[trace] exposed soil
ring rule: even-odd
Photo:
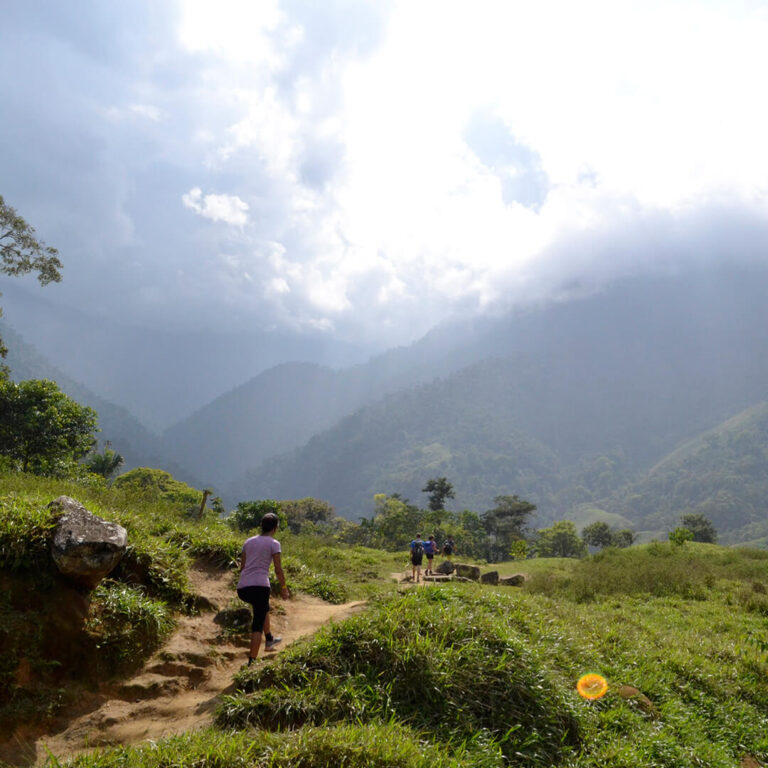
[[[209,725],[220,694],[234,691],[232,676],[247,661],[248,637],[225,637],[213,620],[215,610],[225,608],[235,596],[231,572],[223,572],[200,565],[192,570],[190,579],[197,593],[209,601],[213,609],[197,616],[180,618],[176,631],[166,644],[131,678],[101,685],[97,691],[86,691],[44,731],[33,725],[17,729],[11,740],[0,744],[0,759],[22,767],[44,762],[49,752],[62,760],[99,747],[135,743],[176,734]],[[329,621],[346,617],[362,606],[362,602],[334,605],[300,594],[289,601],[273,601],[272,633],[284,639],[275,651],[284,648],[300,637],[310,634]],[[275,653],[261,653],[259,663],[266,663]]]

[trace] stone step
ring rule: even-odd
[[[174,678],[179,678],[186,677],[189,682],[189,687],[196,687],[202,682],[210,677],[210,670],[194,665],[177,662],[159,662],[147,668],[148,673]]]
[[[179,692],[186,687],[184,680],[153,673],[145,673],[119,686],[117,690],[118,696],[126,700],[138,701],[138,700],[155,698]]]

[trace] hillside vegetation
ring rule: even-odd
[[[576,563],[550,561],[522,591],[471,585],[441,585],[374,599],[366,613],[334,625],[284,651],[275,662],[242,670],[236,681],[238,691],[222,700],[214,728],[139,748],[120,748],[74,760],[80,768],[171,765],[204,768],[287,766],[451,766],[455,768],[516,766],[647,768],[734,768],[746,760],[768,760],[768,637],[764,628],[768,607],[768,554],[753,550],[725,550],[715,546],[658,544],[608,553]],[[587,671],[606,676],[609,692],[595,702],[579,698],[574,686]]]

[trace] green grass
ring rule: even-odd
[[[251,725],[272,729],[319,725],[326,722],[395,721],[430,734],[433,741],[453,750],[478,738],[492,745],[493,754],[500,750],[512,764],[548,765],[560,755],[564,746],[578,743],[578,727],[574,718],[572,696],[552,679],[536,649],[527,645],[520,634],[509,630],[494,610],[487,611],[486,596],[471,597],[467,592],[450,587],[412,590],[403,597],[380,599],[369,612],[328,628],[311,641],[287,650],[275,663],[243,670],[237,680],[243,691],[225,699],[216,721],[224,728],[240,728]]]
[[[85,629],[94,648],[93,662],[106,676],[136,668],[143,660],[160,646],[162,642],[175,628],[175,622],[171,611],[165,603],[147,597],[142,591],[124,584],[108,580],[98,585],[92,596],[91,609]]]
[[[311,727],[285,732],[248,731],[226,734],[212,730],[200,731],[138,747],[108,750],[77,758],[69,764],[75,768],[208,768],[462,768],[469,765],[475,768],[500,768],[503,764],[499,755],[475,749],[471,743],[450,755],[441,747],[432,743],[426,735],[393,723],[383,724],[363,724]],[[61,765],[54,759],[48,765]]]

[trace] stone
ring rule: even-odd
[[[520,587],[524,585],[525,579],[524,574],[518,574],[507,577],[500,578],[498,583],[503,586],[516,587]]]
[[[447,575],[451,575],[455,570],[454,564],[449,560],[444,560],[434,569],[437,574]]]
[[[491,571],[481,575],[480,579],[481,583],[486,584],[497,585],[499,582],[499,576],[498,571]]]
[[[461,577],[470,579],[473,581],[480,581],[480,567],[471,565],[458,563],[455,566],[457,575]]]
[[[51,548],[52,557],[60,573],[68,580],[80,586],[92,590],[107,575],[114,569],[124,555],[127,545],[127,531],[118,524],[105,521],[89,512],[81,503],[67,496],[61,496],[50,503],[48,507],[62,513],[58,520],[54,533]]]

